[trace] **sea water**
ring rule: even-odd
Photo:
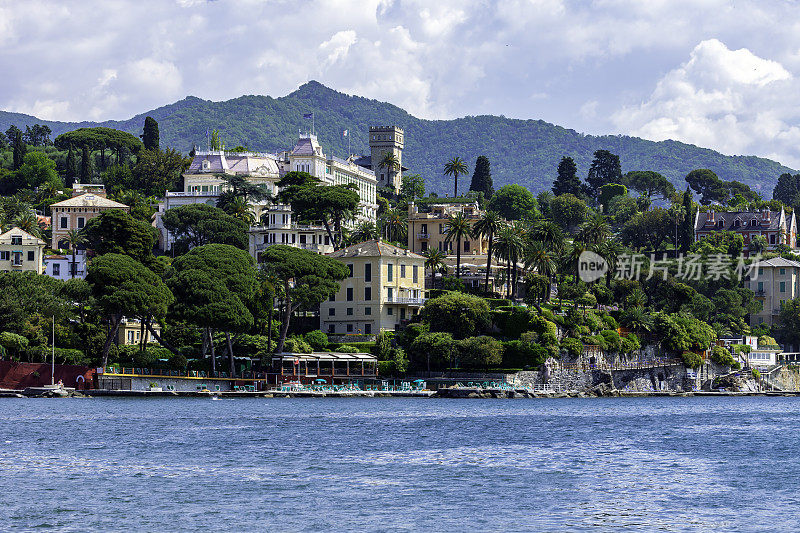
[[[800,398],[766,397],[672,398],[543,399],[529,400],[356,399],[35,399],[0,399],[0,530],[113,531],[266,531],[352,530],[511,531],[553,530],[564,531],[797,531],[800,527]]]

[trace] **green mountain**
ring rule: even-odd
[[[349,131],[352,153],[368,153],[368,128],[377,125],[398,125],[405,130],[404,166],[424,176],[428,189],[442,194],[452,190],[452,181],[441,174],[445,162],[456,155],[473,164],[479,154],[490,158],[495,187],[517,182],[536,192],[550,188],[560,158],[566,155],[574,157],[581,175],[587,174],[594,150],[607,149],[620,156],[623,170],[654,170],[666,175],[681,189],[685,187],[684,176],[695,168],[709,168],[725,180],[739,180],[769,198],[779,175],[793,170],[772,160],[751,156],[726,156],[715,151],[675,141],[654,142],[630,136],[597,136],[587,135],[539,120],[510,119],[502,116],[471,116],[450,120],[427,120],[416,118],[397,106],[375,100],[343,94],[312,80],[285,97],[245,96],[222,102],[214,102],[191,97],[123,121],[69,123],[38,120],[33,116],[0,111],[0,131],[5,131],[11,123],[23,128],[36,123],[49,125],[55,135],[80,127],[95,126],[113,127],[139,135],[147,115],[159,121],[162,145],[187,152],[195,145],[206,146],[207,131],[217,128],[228,148],[240,145],[259,151],[276,151],[292,147],[299,129],[309,130],[312,122],[301,117],[313,111],[315,129],[325,152],[342,157],[348,152],[348,138],[341,136],[344,129]],[[459,190],[468,189],[470,176],[462,177]]]

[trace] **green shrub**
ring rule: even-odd
[[[479,367],[486,367],[499,365],[502,361],[503,347],[501,342],[489,336],[480,336],[464,339],[458,342],[458,350],[462,362],[464,366]]]
[[[606,329],[611,329],[616,330],[620,327],[617,321],[612,315],[606,313],[602,315],[602,319],[605,325]]]
[[[561,349],[566,351],[570,355],[574,357],[580,356],[583,350],[583,344],[580,340],[573,338],[564,338],[561,342]]]
[[[626,336],[621,338],[621,346],[620,351],[623,353],[628,354],[632,353],[641,349],[641,343],[638,337],[634,334],[630,334]]]
[[[327,335],[323,332],[319,330],[313,330],[305,334],[304,338],[307,343],[311,346],[313,350],[319,351],[323,351],[327,348],[329,343]]]
[[[393,361],[388,360],[386,361],[378,361],[378,374],[383,377],[395,375],[395,365]]]
[[[587,312],[584,321],[584,325],[589,328],[590,332],[595,332],[604,329],[604,322],[599,316],[592,312]]]
[[[690,351],[683,351],[682,354],[682,358],[684,365],[688,368],[695,369],[699,368],[702,364],[702,358],[700,355]]]
[[[347,344],[339,346],[335,350],[335,352],[340,353],[359,353],[360,351],[357,347],[350,345],[345,345]]]
[[[390,360],[392,353],[392,349],[391,342],[392,336],[390,332],[381,332],[377,335],[375,343],[371,351],[372,355],[376,356],[380,360]]]
[[[452,335],[444,332],[425,332],[418,336],[411,345],[411,353],[415,362],[419,364],[423,362],[425,367],[441,367],[451,363],[456,354],[457,344]]]
[[[753,368],[751,372],[752,377],[757,380],[759,380],[761,377],[760,371],[757,369]]]
[[[408,370],[409,362],[408,358],[406,356],[405,351],[401,348],[393,348],[392,351],[392,358],[391,360],[394,365],[394,372],[400,374],[404,374]]]
[[[546,348],[538,344],[532,344],[524,342],[520,340],[508,341],[503,343],[503,356],[502,361],[503,367],[512,368],[535,368],[544,363],[550,353]]]
[[[720,365],[727,366],[737,369],[741,368],[740,364],[725,347],[718,346],[714,346],[710,357],[713,362]]]
[[[556,323],[556,317],[553,312],[549,309],[543,308],[541,314],[544,318],[552,322]]]
[[[285,340],[283,348],[284,352],[297,353],[311,353],[313,350],[311,346],[301,337],[295,336],[291,336]]]
[[[494,310],[500,307],[506,307],[511,306],[511,302],[507,299],[493,298],[487,298],[486,300],[489,305],[490,309]]]
[[[464,338],[480,334],[489,329],[491,324],[488,304],[483,298],[458,292],[451,292],[426,302],[420,313],[421,320],[429,326],[430,331],[446,332],[458,338]]]
[[[604,330],[600,332],[600,336],[602,337],[605,342],[605,347],[604,349],[612,353],[620,351],[621,345],[621,340],[620,336],[616,330]]]
[[[187,367],[187,359],[181,354],[172,354],[168,362],[168,368],[175,370],[185,370]]]
[[[395,339],[398,345],[402,347],[407,351],[409,350],[414,340],[422,334],[428,331],[427,325],[420,323],[411,323],[396,334]]]

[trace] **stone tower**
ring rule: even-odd
[[[388,187],[399,193],[402,181],[402,155],[404,144],[404,130],[396,126],[380,126],[378,127],[370,127],[370,134],[369,143],[371,151],[371,165],[380,187]],[[387,169],[386,167],[381,168],[380,164],[382,160],[387,152],[393,152],[401,168],[400,170]]]

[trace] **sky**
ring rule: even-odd
[[[590,134],[628,134],[654,140],[675,139],[731,154],[760,155],[800,169],[800,4],[794,0],[725,1],[721,0],[319,0],[0,0],[0,109],[31,114],[43,119],[68,121],[122,119],[192,95],[209,100],[225,100],[247,94],[284,96],[311,79],[343,92],[391,102],[422,118],[441,119],[484,114],[544,120]]]

